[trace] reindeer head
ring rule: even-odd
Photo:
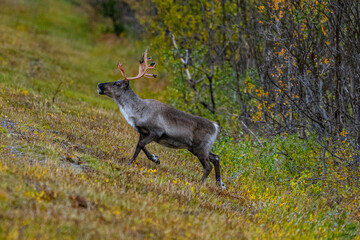
[[[103,83],[99,83],[97,87],[97,90],[100,95],[104,95],[108,96],[112,98],[118,95],[120,95],[129,88],[129,82],[125,80],[117,80],[119,81]]]
[[[137,76],[133,77],[127,77],[123,68],[123,66],[119,61],[118,65],[118,69],[122,74],[124,78],[123,80],[119,80],[114,82],[103,83],[99,83],[98,86],[98,93],[102,95],[106,95],[112,98],[122,94],[125,91],[129,89],[129,80],[137,79],[142,77],[151,78],[156,78],[157,76],[158,75],[148,73],[149,70],[155,69],[155,67],[156,63],[153,62],[148,65],[148,61],[151,61],[152,59],[147,57],[147,51],[146,49],[141,59],[139,62],[139,72]]]

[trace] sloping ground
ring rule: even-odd
[[[124,163],[129,159],[136,144],[138,134],[123,120],[113,100],[97,95],[95,83],[116,80],[119,74],[114,70],[117,59],[126,59],[130,62],[136,62],[137,54],[144,48],[140,44],[103,37],[99,34],[105,25],[91,21],[92,11],[86,7],[73,5],[66,1],[32,1],[9,0],[0,2],[0,197],[0,239],[75,239],[127,239],[131,238],[162,239],[239,239],[247,237],[247,225],[252,215],[250,202],[233,190],[222,191],[215,187],[213,172],[206,185],[198,185],[203,169],[194,157],[183,151],[174,151],[155,145],[150,145],[150,150],[160,156],[161,164],[156,165],[149,161],[141,153],[136,166],[128,166]]]
[[[119,40],[105,33],[107,26],[105,21],[94,21],[94,13],[87,6],[76,0],[1,0],[0,5],[0,239],[238,239],[247,238],[270,239],[359,239],[359,221],[360,217],[358,189],[345,189],[341,184],[338,189],[330,189],[326,182],[309,182],[305,171],[299,178],[297,166],[314,162],[314,154],[307,144],[292,136],[263,143],[263,148],[258,147],[244,134],[238,142],[226,136],[217,142],[215,147],[222,160],[222,176],[227,188],[224,192],[216,187],[213,172],[205,185],[199,185],[202,169],[197,159],[185,151],[170,150],[151,143],[148,149],[160,157],[161,165],[155,165],[141,153],[135,166],[129,166],[125,163],[132,155],[138,137],[136,133],[123,119],[116,105],[111,99],[97,94],[95,85],[100,82],[114,81],[120,77],[115,63],[120,59],[133,75],[137,70],[134,65],[147,44],[126,39]],[[159,100],[166,99],[166,91],[158,91],[166,82],[161,79],[154,82],[143,79],[131,83],[136,92],[143,97],[153,97]],[[279,140],[290,157],[285,156],[274,142]]]

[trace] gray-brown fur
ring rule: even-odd
[[[106,95],[114,99],[127,122],[140,134],[138,143],[133,156],[128,163],[131,164],[137,157],[141,149],[145,153],[148,159],[158,164],[160,163],[159,158],[155,155],[150,153],[145,146],[154,141],[164,146],[174,148],[183,149],[187,149],[197,157],[203,166],[204,172],[201,180],[203,183],[212,170],[212,166],[210,162],[214,165],[217,184],[224,188],[220,174],[220,167],[219,156],[211,152],[211,148],[218,134],[218,127],[215,123],[203,118],[180,111],[156,100],[150,99],[140,99],[132,90],[128,81],[120,80],[115,82],[103,83],[98,84],[98,93],[102,95]]]

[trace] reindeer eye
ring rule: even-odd
[[[116,86],[120,86],[121,85],[120,81],[117,81],[113,84]]]

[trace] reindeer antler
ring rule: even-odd
[[[156,74],[152,74],[146,73],[150,70],[155,69],[155,67],[156,63],[154,62],[151,63],[149,67],[148,62],[149,61],[153,60],[149,57],[147,57],[147,55],[148,49],[146,49],[141,60],[139,62],[139,72],[137,76],[133,77],[126,77],[125,70],[124,72],[123,66],[119,61],[118,64],[118,68],[121,73],[126,81],[136,79],[143,77],[150,78],[156,78],[157,76]]]

